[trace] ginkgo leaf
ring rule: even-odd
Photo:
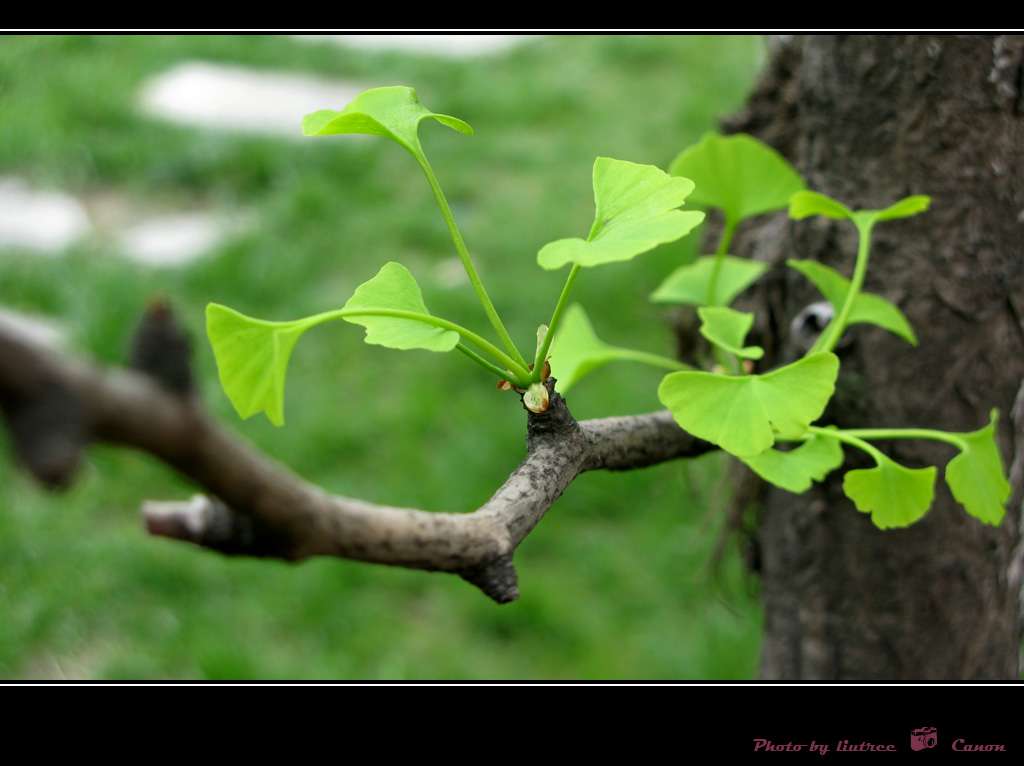
[[[903,338],[913,345],[917,346],[917,338],[909,322],[899,308],[880,296],[869,293],[858,293],[847,319],[847,324],[866,323],[879,326]],[[833,269],[816,261],[804,260],[788,260],[787,264],[810,280],[834,308],[837,314],[840,310],[850,289],[850,281]]]
[[[806,190],[793,194],[789,201],[789,217],[799,221],[814,214],[837,220],[854,220],[854,215],[852,210],[842,203],[818,192]]]
[[[729,352],[742,358],[755,360],[763,357],[765,351],[759,346],[744,347],[743,343],[753,324],[754,314],[741,312],[725,307],[702,307],[697,310],[702,322],[700,333],[712,343]]]
[[[313,317],[287,322],[272,322],[249,317],[225,306],[212,303],[207,306],[207,333],[215,355],[222,387],[240,416],[245,420],[262,410],[277,427],[283,425],[284,387],[289,357],[296,342],[303,332],[325,319],[321,317]]]
[[[915,195],[906,198],[878,212],[877,221],[882,221],[891,220],[913,216],[925,211],[930,207],[931,201],[931,197],[924,195]]]
[[[927,512],[932,502],[937,471],[934,467],[919,469],[908,469],[878,452],[874,457],[877,464],[875,468],[850,470],[846,473],[843,483],[843,491],[855,504],[857,510],[871,514],[871,522],[881,529],[907,527],[922,518]]]
[[[619,357],[615,348],[601,341],[596,335],[583,307],[578,304],[572,304],[566,309],[550,352],[552,373],[558,380],[558,388],[563,394],[584,376],[598,367]]]
[[[689,179],[671,177],[656,167],[601,157],[594,163],[593,178],[597,217],[587,240],[576,238],[563,239],[547,244],[539,251],[537,259],[540,266],[549,270],[557,269],[569,263],[590,267],[607,263],[628,260],[661,244],[674,241],[687,234],[704,220],[704,212],[677,210],[694,187]]]
[[[698,258],[691,264],[676,269],[651,295],[651,301],[702,306],[707,302],[709,287],[716,257],[711,255]],[[723,255],[715,290],[715,305],[726,306],[770,268],[763,262],[727,255]]]
[[[915,195],[904,199],[882,210],[866,210],[854,211],[844,204],[821,193],[806,190],[794,194],[790,200],[789,217],[798,220],[814,215],[818,215],[839,220],[845,219],[854,222],[862,232],[868,231],[878,222],[914,216],[929,209],[931,198],[925,195]]]
[[[822,414],[832,394],[839,367],[838,357],[829,352],[818,352],[777,370],[761,375],[730,376],[704,372],[680,372],[666,375],[659,388],[659,397],[684,430],[700,438],[717,444],[726,451],[739,457],[758,455],[774,443],[773,429],[790,439],[802,436],[810,424]]]
[[[564,393],[588,373],[608,362],[620,360],[638,362],[672,370],[689,370],[690,366],[673,359],[633,349],[615,347],[603,342],[597,337],[583,308],[578,304],[572,304],[566,309],[550,350],[551,372],[558,380],[558,389]]]
[[[795,494],[800,494],[810,488],[813,481],[822,481],[829,473],[842,465],[845,458],[839,440],[815,434],[791,451],[785,452],[772,448],[752,457],[739,458],[764,480]]]
[[[347,321],[366,327],[366,343],[380,345],[396,349],[423,349],[440,352],[453,350],[460,341],[459,332],[441,328],[417,319],[388,316],[358,315],[342,317]],[[345,305],[343,310],[372,309],[390,309],[409,312],[425,317],[431,316],[425,305],[420,288],[407,268],[395,262],[389,262],[384,265],[375,277],[359,286]]]
[[[207,308],[207,331],[217,362],[222,387],[243,419],[263,410],[274,425],[283,425],[284,389],[288,363],[294,345],[303,332],[320,323],[337,318],[365,326],[366,342],[398,349],[420,348],[435,351],[450,351],[460,342],[460,332],[436,326],[436,321],[427,311],[418,285],[405,267],[395,263],[387,263],[375,277],[359,287],[342,310],[324,313],[288,322],[274,322],[252,318],[219,304],[210,304]],[[403,312],[406,316],[383,316],[375,312]]]
[[[988,524],[999,525],[1005,514],[1005,506],[1012,489],[1006,478],[1002,460],[995,438],[998,409],[990,412],[990,424],[984,428],[974,432],[959,435],[967,446],[946,466],[945,479],[955,499],[963,505],[968,513]]]
[[[395,86],[368,90],[360,94],[341,111],[322,110],[306,115],[302,122],[303,135],[316,136],[343,134],[365,134],[382,136],[398,143],[415,155],[422,154],[418,137],[418,125],[424,118],[432,118],[451,128],[469,135],[473,134],[472,128],[463,121],[453,117],[431,112],[421,105],[414,89],[402,86]]]
[[[696,189],[690,200],[691,206],[720,208],[729,220],[736,223],[748,217],[784,208],[793,194],[805,188],[804,181],[790,164],[775,150],[749,135],[741,134],[726,137],[707,133],[699,143],[683,151],[670,165],[669,174],[684,176],[694,181]]]

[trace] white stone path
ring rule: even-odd
[[[205,129],[255,133],[289,139],[300,137],[301,115],[323,108],[343,108],[359,91],[385,83],[346,83],[305,76],[201,62],[184,62],[153,78],[140,92],[139,109],[156,117]],[[0,177],[0,258],[11,249],[57,256],[95,231],[85,203],[59,190],[32,189],[20,179]],[[232,232],[229,220],[216,214],[182,211],[175,213],[146,218],[115,232],[116,249],[134,260],[155,267],[181,266],[209,251]],[[402,50],[455,58],[492,54],[523,44],[536,35],[419,35],[294,35],[295,39],[307,42],[328,42],[364,49]],[[63,332],[51,321],[18,315],[0,308],[0,323],[9,328],[13,323],[42,341],[57,342]]]
[[[313,42],[328,41],[351,47],[369,50],[399,50],[436,55],[451,58],[462,58],[478,56],[502,51],[515,47],[540,36],[534,35],[519,35],[497,34],[486,35],[458,34],[408,34],[404,35],[392,34],[353,34],[337,35],[292,35],[295,39]]]
[[[171,121],[199,127],[243,133],[256,133],[301,140],[301,119],[303,115],[324,108],[342,108],[365,88],[356,84],[332,82],[320,78],[194,61],[180,64],[152,79],[143,92],[139,103],[145,113]]]
[[[90,231],[91,225],[84,206],[72,196],[58,191],[34,190],[17,177],[0,178],[0,250],[16,248],[28,250],[46,255],[54,255]]]

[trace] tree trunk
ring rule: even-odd
[[[771,487],[765,491],[759,536],[765,620],[761,676],[768,679],[1016,679],[1020,673],[1022,556],[1021,505],[1024,474],[1024,96],[1022,91],[1023,36],[800,36],[778,40],[774,63],[742,112],[726,128],[754,133],[789,156],[812,188],[858,208],[880,209],[914,193],[934,197],[928,213],[876,227],[866,287],[901,306],[919,336],[918,348],[875,327],[856,326],[851,344],[839,349],[842,366],[836,397],[825,418],[844,427],[925,427],[966,433],[986,426],[991,408],[1000,408],[999,442],[1014,490],[1003,525],[993,529],[968,516],[939,478],[934,503],[927,517],[905,530],[880,531],[842,494],[842,471],[799,497]],[[758,258],[778,264],[755,296],[766,332],[780,338],[766,362],[777,366],[798,354],[788,328],[802,307],[821,298],[804,278],[782,265],[787,258],[816,259],[850,275],[857,246],[852,225],[819,218],[798,222],[763,220],[740,241]],[[901,441],[878,445],[907,467],[942,466],[956,453],[937,442]],[[847,468],[864,466],[849,452]]]

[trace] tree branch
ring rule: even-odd
[[[546,413],[527,413],[527,455],[491,499],[473,513],[438,513],[380,505],[329,493],[308,482],[219,426],[206,412],[193,390],[186,345],[164,307],[153,308],[137,335],[131,370],[101,369],[30,343],[0,327],[0,409],[24,465],[43,483],[60,488],[71,482],[83,448],[96,440],[147,452],[201,485],[211,496],[197,495],[185,502],[144,502],[142,509],[149,533],[187,541],[227,554],[277,557],[296,562],[311,556],[328,556],[458,574],[501,604],[519,597],[512,554],[565,489],[582,472],[595,469],[628,470],[709,451],[712,446],[681,431],[668,412],[576,422],[549,378],[550,404]]]

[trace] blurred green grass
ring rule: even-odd
[[[414,272],[431,311],[482,331],[488,328],[469,285],[451,286],[452,245],[420,171],[402,150],[386,140],[279,139],[195,130],[145,117],[136,110],[137,92],[148,77],[190,59],[415,88],[428,109],[466,119],[477,132],[472,139],[427,121],[420,134],[491,296],[521,348],[531,348],[537,324],[547,321],[566,274],[541,272],[534,255],[548,240],[586,234],[593,219],[591,168],[596,155],[662,166],[741,103],[763,59],[762,40],[747,36],[550,36],[496,56],[456,61],[398,52],[364,53],[277,36],[22,36],[0,37],[0,172],[90,199],[113,194],[169,209],[199,206],[247,217],[254,226],[187,268],[159,271],[123,260],[100,235],[55,260],[6,250],[0,254],[0,305],[56,317],[72,329],[76,349],[107,362],[122,361],[131,328],[153,296],[167,296],[194,341],[196,365],[209,406],[248,439],[331,491],[388,504],[467,512],[485,501],[524,454],[524,414],[517,400],[458,354],[404,353],[364,345],[360,328],[334,322],[305,335],[293,355],[282,431],[260,417],[241,423],[220,390],[203,328],[203,306],[213,300],[265,319],[288,319],[338,307],[386,261],[397,260]],[[15,469],[6,435],[0,438],[0,678],[345,679],[727,679],[755,676],[761,617],[734,554],[712,573],[707,561],[718,536],[721,460],[715,455],[625,474],[587,474],[576,481],[516,554],[522,600],[499,608],[458,578],[331,560],[291,564],[226,558],[144,535],[136,511],[144,498],[186,498],[194,489],[146,456],[95,447],[77,485],[62,496],[48,495]],[[645,299],[674,266],[694,253],[692,240],[581,275],[573,296],[587,306],[599,335],[609,342],[670,355],[674,345],[662,310]],[[579,419],[657,410],[657,370],[615,364],[591,376],[566,397]]]

